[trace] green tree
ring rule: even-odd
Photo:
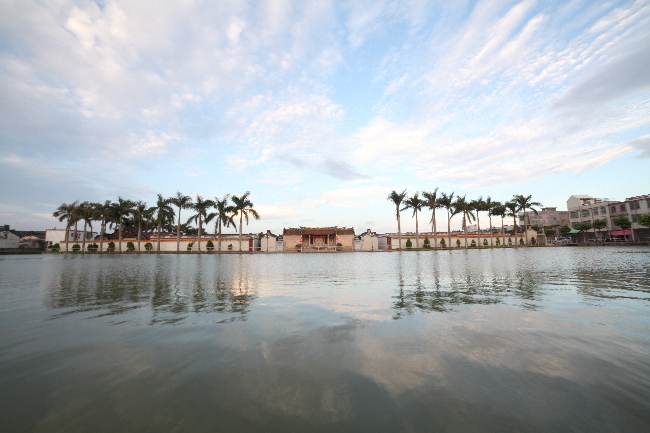
[[[136,221],[138,228],[137,240],[138,244],[138,251],[141,251],[142,227],[150,222],[152,217],[152,212],[151,208],[147,207],[147,203],[142,201],[138,201],[134,203],[133,210],[133,218],[135,223]]]
[[[90,231],[92,235],[92,222],[96,217],[96,209],[95,204],[85,201],[79,205],[77,210],[80,220],[84,221],[84,234],[82,242],[82,251],[86,253],[86,239],[87,227],[90,226]]]
[[[465,242],[465,248],[469,247],[468,246],[468,238],[467,225],[475,219],[474,212],[473,208],[470,203],[466,201],[466,196],[461,197],[459,195],[454,202],[454,213],[463,215],[463,226]]]
[[[157,251],[160,251],[161,233],[163,225],[173,223],[175,213],[173,209],[170,205],[169,199],[165,199],[161,194],[157,194],[158,198],[155,206],[152,206],[149,210],[152,215],[156,215],[155,219],[157,226]]]
[[[153,247],[152,243],[150,242],[146,242],[144,246],[146,251],[151,251]]]
[[[404,207],[402,211],[409,209],[413,209],[413,216],[415,216],[416,222],[416,248],[420,248],[419,243],[419,235],[418,214],[426,203],[424,200],[419,197],[419,193],[417,191],[414,195],[408,198],[404,202]]]
[[[233,216],[240,216],[239,229],[239,251],[242,251],[242,227],[243,219],[245,218],[247,225],[249,221],[249,216],[255,217],[253,218],[259,221],[260,217],[257,211],[253,207],[253,203],[249,200],[250,192],[246,191],[241,197],[232,196],[233,208]]]
[[[423,192],[422,194],[425,200],[425,206],[432,211],[432,217],[430,221],[432,225],[432,229],[434,236],[434,248],[437,244],[438,246],[437,235],[436,214],[436,210],[441,207],[440,203],[437,196],[438,187],[432,192]]]
[[[481,196],[477,199],[473,200],[469,203],[470,206],[476,214],[475,213],[477,225],[478,245],[482,244],[481,243],[481,236],[480,221],[479,216],[480,212],[488,211],[487,203]]]
[[[639,219],[638,223],[643,226],[646,227],[650,227],[650,214],[643,214]]]
[[[213,251],[214,249],[214,244],[212,240],[208,240],[207,244],[206,242],[206,247],[207,251]]]
[[[412,248],[412,243],[410,239],[411,238],[407,238],[406,244],[406,248],[408,249]]]
[[[448,230],[448,242],[450,249],[452,246],[451,239],[451,235],[450,222],[452,217],[456,214],[453,201],[454,196],[454,192],[447,194],[443,192],[438,200],[441,208],[445,208],[447,212]]]
[[[221,199],[215,197],[214,203],[215,213],[214,218],[216,218],[215,227],[215,231],[218,236],[218,251],[221,251],[222,235],[222,227],[226,228],[230,226],[234,228],[236,227],[233,218],[234,207],[229,204],[230,195],[226,195]]]
[[[127,249],[127,252],[131,252],[135,251],[135,246],[133,242],[132,241],[128,241],[126,245]]]
[[[519,211],[519,206],[517,202],[513,201],[507,201],[505,205],[507,212],[507,216],[513,217],[513,230],[512,232],[514,237],[514,241],[515,247],[517,244],[517,223],[516,219]]]
[[[65,237],[66,247],[66,252],[68,252],[69,244],[69,235],[70,227],[78,221],[78,214],[77,209],[80,201],[75,201],[69,204],[64,203],[58,207],[56,211],[51,214],[61,222],[66,221]]]
[[[592,224],[589,222],[580,222],[575,225],[575,229],[582,233],[583,235],[583,242],[587,243],[586,242],[586,233],[584,233],[592,228]]]
[[[177,232],[177,252],[180,251],[181,222],[181,209],[188,209],[192,208],[192,197],[184,195],[179,191],[177,191],[176,196],[170,198],[169,203],[178,207],[178,221],[176,230]]]
[[[104,251],[103,246],[104,238],[106,231],[106,227],[108,222],[112,221],[114,208],[112,203],[110,200],[106,200],[103,204],[99,203],[95,204],[95,217],[100,223],[100,240],[99,249],[102,253]]]
[[[532,195],[527,196],[519,195],[514,195],[513,200],[518,206],[518,211],[523,211],[524,215],[524,236],[526,246],[528,243],[528,236],[527,232],[530,225],[529,217],[527,219],[527,210],[534,212],[536,216],[538,213],[535,207],[542,207],[541,203],[532,201]]]
[[[392,201],[396,207],[396,215],[398,227],[398,237],[399,249],[402,249],[401,228],[401,205],[404,200],[406,196],[406,189],[399,193],[394,190],[388,195],[387,200]]]
[[[605,228],[607,227],[607,223],[605,220],[599,219],[595,219],[592,224],[592,227],[596,230],[601,231]]]
[[[191,204],[191,209],[195,210],[195,214],[188,219],[186,223],[194,222],[198,222],[198,251],[201,252],[201,244],[202,226],[204,221],[210,222],[205,220],[208,216],[208,210],[213,207],[214,203],[212,200],[205,200],[199,195],[197,195],[196,201]],[[214,214],[211,215],[214,217]]]
[[[571,232],[571,228],[566,224],[561,227],[560,227],[559,231],[562,236],[565,237]]]
[[[624,215],[621,215],[613,219],[614,224],[620,228],[624,231],[632,228],[632,224],[628,217]],[[632,241],[634,241],[633,231],[632,234]]]
[[[428,249],[432,248],[431,247],[430,241],[428,237],[425,237],[423,244],[423,248]]]
[[[493,211],[494,207],[499,203],[492,201],[492,200],[490,196],[488,196],[485,200],[485,208],[488,213],[490,229],[490,246],[494,245],[493,240],[493,230],[492,221],[491,219],[493,215],[494,217]]]
[[[118,238],[119,242],[118,251],[121,252],[122,250],[122,239],[124,223],[124,218],[132,214],[134,210],[134,203],[129,200],[125,200],[118,196],[118,201],[113,204],[113,211],[114,221],[118,226]]]
[[[501,221],[501,233],[503,240],[504,247],[506,243],[505,236],[504,223],[504,219],[507,213],[507,209],[502,203],[498,202],[494,202],[491,209],[490,213],[492,216],[496,216],[500,217]],[[499,246],[501,242],[497,242],[497,246]],[[498,237],[496,241],[499,241]]]

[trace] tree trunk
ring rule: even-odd
[[[489,214],[489,218],[490,232],[490,247],[492,247],[494,246],[493,237],[493,230],[491,220],[491,214]]]
[[[82,252],[85,253],[86,251],[86,235],[87,223],[88,222],[84,221],[84,235],[82,243]]]
[[[76,244],[78,236],[78,221],[75,221],[74,236],[74,240],[75,244]]]
[[[434,241],[434,249],[437,248],[437,231],[435,213],[435,209],[433,212],[432,219],[433,223]]]
[[[524,232],[525,244],[527,247],[528,243],[528,233],[527,235],[528,226],[526,218],[527,214],[526,215],[526,211],[525,207],[523,211],[524,213]]]
[[[468,218],[466,218],[466,214],[464,214],[463,217],[464,234],[465,246],[466,250],[468,247],[468,237],[467,226]]]
[[[70,227],[68,224],[66,227],[65,234],[65,238],[66,252],[69,252],[69,235]]]
[[[502,230],[503,244],[502,246],[505,246],[506,244],[505,234],[504,225],[504,221],[503,217],[501,218],[502,224]]]
[[[240,212],[240,216],[239,233],[239,250],[241,253],[242,249],[242,230],[243,216]]]
[[[477,227],[478,241],[478,245],[476,246],[480,247],[482,246],[481,242],[480,231],[481,233],[480,227],[480,223],[479,219],[478,210],[476,214]]]
[[[119,247],[118,251],[121,252],[122,252],[122,230],[123,228],[122,217],[120,217],[119,230],[118,236],[119,242]]]
[[[448,219],[448,242],[449,242],[447,246],[449,248],[451,248],[451,238],[450,221],[451,217],[450,214],[449,209],[447,209]]]
[[[397,208],[397,213],[398,231],[398,240],[399,248],[401,251],[402,247],[401,228],[401,220],[399,210],[399,205]]]
[[[141,249],[141,245],[142,227],[142,221],[139,221],[138,228],[138,250],[140,253]]]
[[[517,235],[516,214],[515,215],[513,218],[513,230],[514,242],[514,246],[517,246]]]
[[[157,229],[157,251],[160,252],[160,246],[161,238],[160,240],[161,235],[162,225],[162,221],[159,221]]]
[[[100,230],[100,252],[103,252],[103,243],[106,225],[106,220],[104,219],[103,218]]]
[[[199,253],[201,250],[201,243],[202,225],[202,220],[199,214],[199,218],[198,237],[198,248],[197,246]]]
[[[417,211],[415,212],[416,220],[416,248],[420,249],[419,242],[419,235],[418,218]]]
[[[181,206],[179,206],[179,211],[177,229],[177,252],[180,252],[180,235],[181,217]]]
[[[218,223],[218,249],[219,253],[221,251],[222,237],[221,225],[221,220],[219,220]]]

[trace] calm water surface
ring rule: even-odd
[[[261,255],[0,256],[0,430],[46,432],[176,432],[316,432],[320,431],[373,432],[504,432],[650,432],[650,249],[646,247],[568,247],[471,251]]]

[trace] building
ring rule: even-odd
[[[282,235],[275,235],[269,230],[266,231],[268,232],[259,234],[260,244],[260,252],[283,252],[283,248],[284,244]]]
[[[46,246],[50,246],[58,243],[61,245],[62,251],[66,249],[62,246],[65,242],[65,234],[66,230],[53,228],[45,231],[45,242]],[[77,230],[75,234],[75,229],[69,229],[68,240],[71,243],[79,243],[83,242],[85,232],[85,238],[87,242],[93,240],[98,234],[97,232],[89,231]]]
[[[354,228],[339,227],[335,226],[333,227],[326,227],[310,228],[306,227],[292,228],[285,228],[283,232],[283,237],[284,251],[289,252],[294,251],[298,252],[303,251],[354,251],[355,240]]]
[[[650,195],[644,195],[627,198],[623,201],[610,204],[609,208],[610,218],[610,224],[613,230],[609,233],[613,236],[630,236],[631,240],[640,241],[650,240],[650,228],[639,225],[639,220],[642,215],[650,213]],[[631,230],[623,230],[614,224],[614,219],[622,215],[627,216],[632,224]]]
[[[0,226],[0,249],[18,249],[20,246],[20,235],[13,230],[11,230],[9,225]]]
[[[379,251],[379,238],[376,232],[372,232],[369,228],[367,231],[355,237],[355,251]]]
[[[550,227],[561,226],[570,224],[569,211],[558,211],[556,207],[543,207],[542,209],[537,211],[537,213],[530,211],[526,211],[526,217],[529,222],[529,226]],[[518,216],[520,225],[523,226],[524,220],[524,213],[519,211]]]
[[[582,222],[586,223],[593,224],[595,220],[602,220],[606,222],[606,227],[601,231],[609,231],[613,230],[610,211],[612,205],[618,202],[605,198],[596,198],[586,195],[572,195],[567,201],[567,209],[569,213],[569,226],[575,230],[578,223]],[[592,229],[587,237],[604,237],[600,230]]]

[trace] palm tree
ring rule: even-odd
[[[397,193],[394,189],[387,198],[388,201],[392,201],[396,207],[396,215],[398,227],[398,237],[399,249],[402,250],[401,227],[401,219],[400,215],[401,209],[400,211],[401,204],[404,200],[406,196],[406,190],[404,190],[400,193]]]
[[[251,192],[247,191],[241,197],[233,196],[232,195],[231,199],[233,203],[233,217],[239,215],[240,219],[239,228],[239,251],[242,251],[242,224],[244,217],[248,225],[249,220],[249,215],[251,215],[257,220],[261,219],[258,213],[253,207],[253,205],[248,198]]]
[[[211,200],[205,200],[199,195],[197,195],[196,201],[190,205],[191,209],[195,210],[197,212],[187,220],[187,225],[191,222],[198,222],[198,251],[201,252],[201,241],[202,227],[203,221],[209,222],[209,220],[206,221],[208,208],[209,209],[214,206],[214,202]],[[213,215],[209,218],[212,219]]]
[[[492,210],[496,202],[492,201],[490,196],[488,196],[485,200],[485,211],[487,211],[489,219],[490,231],[490,246],[493,246],[493,229],[492,225],[491,218],[493,215]]]
[[[413,215],[416,219],[416,248],[419,248],[419,231],[418,218],[418,214],[422,209],[423,206],[427,203],[419,197],[419,193],[417,192],[411,197],[407,198],[404,202],[405,206],[402,210],[413,209]]]
[[[504,219],[506,215],[507,209],[502,203],[498,202],[493,202],[492,207],[490,211],[490,216],[497,216],[501,218],[501,231],[503,242],[503,246],[505,246],[505,238],[504,223]]]
[[[181,210],[184,209],[192,208],[192,197],[183,195],[181,192],[177,191],[177,195],[169,199],[170,203],[178,207],[179,211],[178,213],[177,236],[177,252],[181,251],[180,250],[180,238],[181,232],[180,234],[181,222]]]
[[[66,243],[66,253],[69,248],[68,240],[69,242],[69,233],[70,227],[78,221],[78,215],[77,210],[79,202],[78,200],[72,203],[68,204],[64,203],[58,207],[56,211],[52,215],[57,218],[61,222],[66,221],[65,237]]]
[[[532,195],[527,196],[519,195],[513,195],[513,201],[517,203],[519,208],[518,211],[523,211],[524,215],[524,228],[525,244],[528,245],[528,238],[527,233],[530,222],[527,218],[527,210],[532,210],[537,216],[538,212],[534,207],[542,207],[541,203],[531,201]]]
[[[89,224],[91,233],[92,235],[92,222],[96,217],[96,211],[95,204],[85,201],[79,205],[78,210],[78,214],[80,219],[84,221],[84,233],[81,250],[84,252],[86,251],[86,239],[87,227]]]
[[[129,200],[125,200],[118,196],[118,201],[115,203],[113,203],[113,220],[118,226],[118,232],[119,246],[118,251],[121,252],[122,250],[122,237],[124,222],[124,218],[132,214],[134,210],[134,203]]]
[[[216,219],[215,226],[215,231],[218,235],[218,251],[221,251],[222,231],[222,226],[227,228],[228,226],[237,227],[233,220],[234,207],[229,205],[228,203],[230,196],[229,194],[220,199],[215,196],[214,205],[215,211],[213,214]]]
[[[514,222],[513,229],[514,241],[514,245],[517,246],[517,227],[516,218],[519,210],[519,206],[516,202],[512,201],[508,201],[504,205],[506,209],[506,215],[513,217],[513,224]]]
[[[100,233],[100,242],[99,251],[103,251],[103,243],[104,237],[106,230],[106,224],[112,220],[113,210],[113,205],[110,200],[106,200],[104,204],[99,203],[95,204],[96,219],[101,222]]]
[[[460,197],[458,196],[454,203],[454,211],[456,214],[461,213],[463,214],[463,225],[465,241],[465,248],[469,247],[468,246],[468,240],[467,227],[468,223],[471,223],[474,218],[473,209],[470,203],[466,201],[466,196]]]
[[[436,210],[441,207],[437,194],[438,188],[437,188],[432,192],[423,192],[422,194],[426,201],[425,204],[432,212],[432,217],[430,221],[432,224],[432,229],[434,236],[434,249],[437,245],[437,237],[436,214]]]
[[[438,200],[441,207],[447,209],[448,231],[448,247],[451,247],[451,239],[450,220],[455,214],[453,202],[454,192],[448,195],[443,192]]]
[[[142,201],[138,201],[134,203],[133,212],[134,221],[138,223],[138,233],[137,237],[138,245],[138,251],[141,251],[142,225],[146,224],[150,221],[152,214],[151,208],[148,208],[146,203]]]
[[[157,234],[157,251],[160,251],[160,238],[163,225],[172,224],[175,214],[174,210],[170,205],[170,199],[163,198],[161,194],[158,194],[158,198],[155,206],[151,207],[149,211],[151,215],[156,214]]]
[[[480,212],[488,210],[486,201],[480,196],[479,198],[471,201],[470,205],[476,213],[477,230],[478,236],[478,247],[482,246],[481,241],[480,232],[481,234],[479,215]]]

